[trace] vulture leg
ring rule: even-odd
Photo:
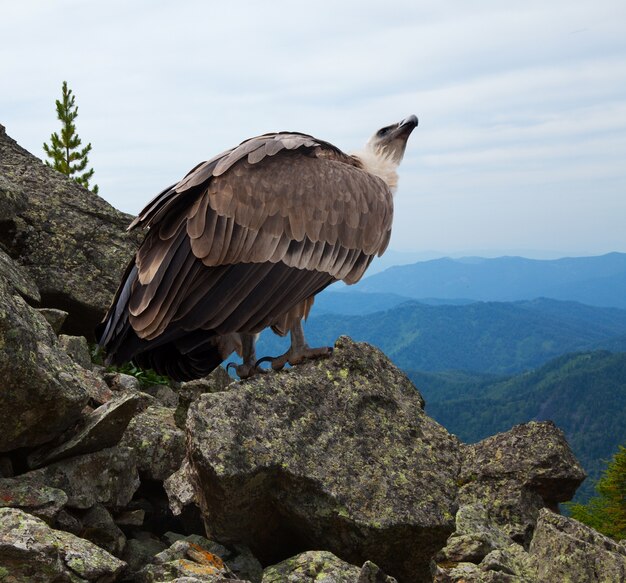
[[[302,320],[298,319],[290,328],[291,340],[291,345],[288,351],[284,354],[278,357],[271,359],[271,365],[273,370],[281,370],[287,363],[291,365],[299,364],[306,360],[329,356],[333,351],[332,347],[328,347],[310,348],[306,342],[302,325]]]
[[[255,346],[257,335],[255,334],[246,334],[242,333],[241,337],[243,358],[243,362],[240,366],[233,363],[228,363],[227,368],[233,366],[237,375],[241,379],[246,379],[258,374],[267,372],[258,366],[257,367]]]

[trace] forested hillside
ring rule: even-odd
[[[316,315],[316,305],[305,327],[309,345],[331,345],[339,335],[346,334],[356,340],[369,342],[381,348],[401,367],[407,370],[436,371],[457,370],[495,374],[511,374],[537,367],[562,354],[596,348],[626,336],[626,311],[607,308],[596,308],[575,303],[540,299],[531,301],[509,303],[495,302],[478,302],[462,305],[427,305],[417,302],[402,303],[386,311],[358,315],[326,314]],[[264,332],[258,346],[258,355],[277,354],[286,349],[289,341],[279,338],[270,332]]]
[[[565,433],[575,453],[589,474],[589,478],[580,489],[579,497],[585,498],[591,494],[593,485],[605,463],[626,440],[626,353],[611,353],[604,350],[586,353],[570,354],[558,358],[536,370],[505,379],[491,379],[484,377],[464,375],[408,373],[426,399],[428,413],[464,441],[475,442],[495,433],[510,429],[513,425],[531,420],[553,420]]]

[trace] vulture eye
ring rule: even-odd
[[[377,134],[379,137],[383,137],[388,134],[391,129],[391,127],[387,127],[380,129],[377,133]]]

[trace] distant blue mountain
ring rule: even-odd
[[[327,289],[316,296],[312,314],[316,316],[324,314],[363,315],[387,310],[407,302],[415,302],[414,298],[390,293],[367,293],[349,290],[345,291],[331,291]],[[427,305],[462,305],[471,303],[475,300],[459,299],[420,298],[419,303]]]
[[[352,288],[344,288],[343,294],[351,290],[370,293],[392,293],[417,299],[428,297],[446,299],[464,298],[481,301],[514,301],[545,297],[562,300],[571,300],[595,306],[626,308],[626,253],[610,253],[602,256],[539,260],[516,257],[504,257],[488,259],[474,257],[458,259],[446,258],[393,267],[366,278]]]

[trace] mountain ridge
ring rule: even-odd
[[[544,260],[505,256],[491,259],[470,257],[461,259],[443,258],[406,265],[395,266],[365,278],[354,287],[355,291],[370,293],[398,293],[416,299],[430,297],[442,299],[461,298],[482,301],[513,301],[543,297],[564,300],[571,300],[598,306],[626,308],[626,253],[612,252],[600,256],[563,258],[554,260]]]

